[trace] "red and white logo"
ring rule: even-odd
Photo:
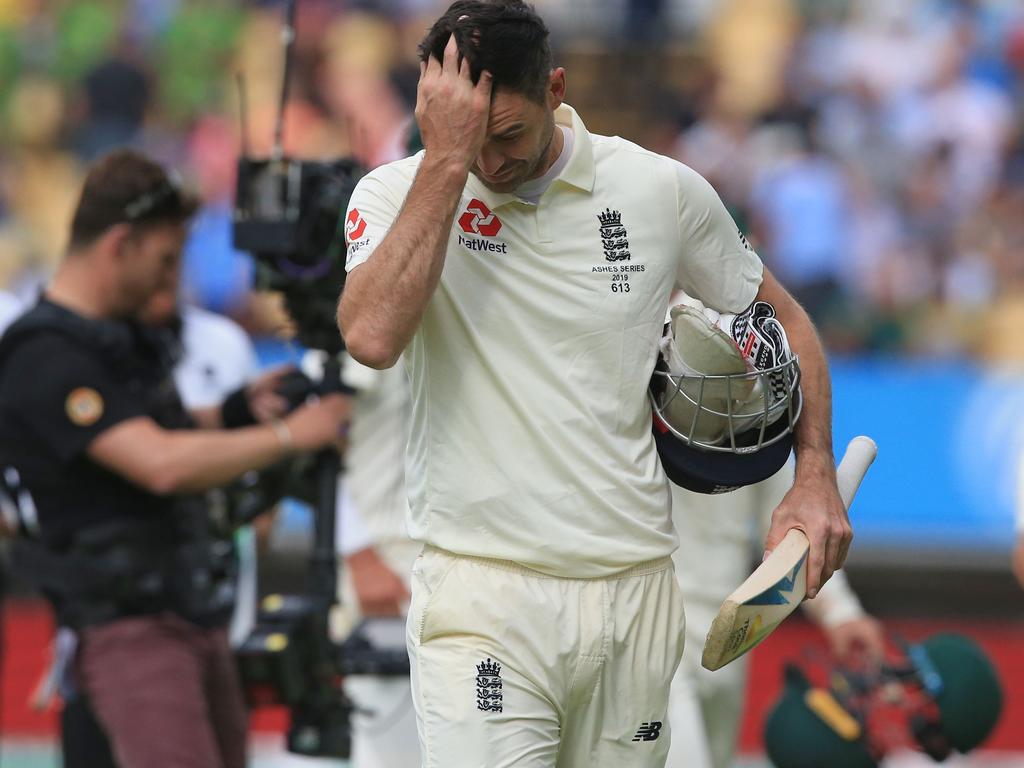
[[[502,226],[501,222],[498,218],[481,200],[473,198],[469,203],[465,212],[459,217],[458,222],[463,231],[470,234],[492,237],[498,234]]]
[[[346,225],[346,239],[350,243],[359,239],[365,232],[367,225],[365,220],[357,209],[353,208],[348,215]]]

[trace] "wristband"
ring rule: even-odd
[[[282,419],[272,419],[269,423],[282,446],[287,451],[293,450],[295,446],[293,436],[289,427]]]
[[[250,409],[245,387],[243,386],[229,395],[221,405],[221,420],[225,429],[232,429],[255,425],[257,421]]]

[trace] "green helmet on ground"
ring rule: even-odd
[[[1003,699],[1002,690],[995,669],[984,652],[973,640],[959,634],[940,634],[927,639],[921,644],[941,680],[941,689],[935,697],[941,716],[942,728],[954,748],[963,754],[977,748],[990,734],[998,722],[1002,709]]]
[[[981,745],[995,728],[1002,711],[1003,695],[996,671],[985,653],[973,640],[959,634],[939,634],[905,648],[907,667],[882,667],[882,674],[869,685],[879,692],[891,684],[909,685],[935,704],[929,719],[924,722],[911,717],[906,721],[907,736],[936,760],[944,759],[953,749],[966,754]],[[801,668],[789,664],[786,670],[786,688],[766,720],[765,742],[768,755],[776,768],[877,768],[881,756],[893,746],[877,739],[880,734],[864,731],[878,726],[871,719],[869,706],[854,703],[852,711],[838,701],[831,689],[812,687]]]
[[[765,744],[767,753],[773,764],[778,768],[877,768],[877,763],[870,755],[861,738],[861,725],[841,708],[826,690],[811,687],[803,673],[794,667],[787,667],[785,690],[768,717],[765,728]]]

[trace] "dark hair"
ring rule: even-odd
[[[121,223],[128,223],[138,227],[167,223],[185,223],[197,209],[197,200],[183,192],[160,165],[141,154],[131,150],[116,150],[98,160],[88,171],[71,224],[70,241],[71,250],[88,246],[112,226]]]
[[[520,0],[456,0],[433,25],[419,46],[420,61],[427,61],[430,55],[442,62],[445,46],[453,33],[461,55],[469,60],[472,79],[477,82],[482,71],[487,69],[493,77],[493,89],[503,88],[523,95],[542,104],[554,62],[548,40],[549,32],[544,22],[532,6]]]

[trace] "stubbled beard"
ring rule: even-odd
[[[501,193],[510,193],[525,183],[542,175],[542,167],[548,157],[557,127],[552,114],[549,124],[549,134],[543,148],[537,156],[529,165],[529,170],[521,175],[517,175],[497,186],[489,184],[483,177],[475,163],[471,171],[485,187],[494,192]]]

